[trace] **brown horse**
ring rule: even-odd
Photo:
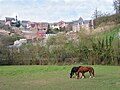
[[[82,79],[85,78],[84,72],[85,73],[89,71],[90,77],[90,78],[93,77],[94,77],[94,69],[92,67],[88,66],[85,67],[81,66],[78,70],[76,74],[77,76],[77,80],[79,77],[79,73],[82,73],[81,79],[82,77]]]

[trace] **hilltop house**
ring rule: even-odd
[[[46,22],[41,22],[37,24],[36,29],[38,29],[38,31],[46,33],[48,30],[48,26],[50,25]]]
[[[9,22],[7,21],[14,22],[15,20],[15,18],[9,17],[5,17],[5,22]]]
[[[17,15],[16,18],[9,17],[5,17],[5,25],[14,26],[15,26],[19,23],[17,22],[21,22],[17,20]]]
[[[27,28],[32,28],[32,30],[35,26],[35,22],[28,22],[27,24]]]
[[[49,24],[46,22],[38,22],[40,23],[32,22],[28,22],[28,26],[26,27],[30,28],[43,32],[47,32]]]
[[[15,22],[15,18],[7,17],[5,17],[5,25],[13,26],[11,24]]]
[[[50,24],[50,28],[55,29],[55,28],[60,29],[61,26],[61,28],[66,27],[66,23],[64,21],[60,21],[56,23]]]
[[[28,28],[28,25],[29,21],[24,20],[22,21],[21,22],[21,27],[26,28]]]
[[[35,36],[38,40],[38,38],[42,38],[46,37],[46,33],[48,30],[49,24],[46,22],[38,22],[40,23],[32,22],[28,22],[28,26],[26,27],[30,28],[34,31],[36,32],[34,33],[37,33],[32,35]]]
[[[75,32],[79,31],[82,27],[83,23],[83,20],[80,16],[79,20],[73,21],[72,31],[73,30]]]
[[[67,24],[63,21],[59,21],[61,22],[58,22],[58,26],[61,27],[65,27],[66,25]]]
[[[78,32],[79,30],[84,29],[88,30],[93,28],[93,20],[82,20],[84,19],[80,17],[79,20],[73,21],[73,25],[72,28],[74,32]]]

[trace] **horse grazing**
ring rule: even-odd
[[[85,67],[81,66],[82,67],[78,68],[76,75],[77,75],[77,80],[79,77],[79,73],[82,73],[81,79],[82,77],[82,79],[85,78],[84,72],[85,73],[89,71],[90,77],[90,78],[94,77],[94,69],[92,67],[88,66]]]
[[[75,73],[76,73],[81,66],[77,66],[79,67],[73,67],[71,70],[70,74],[70,78],[72,78],[74,74]]]

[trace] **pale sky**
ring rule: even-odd
[[[100,11],[104,12],[113,13],[114,11],[113,4],[113,0],[0,0],[0,19],[4,19],[4,17],[15,17],[17,15],[19,20],[27,20],[39,22],[57,22],[62,20],[65,21],[69,21],[76,20],[80,17],[83,17],[83,19],[91,19],[92,15],[97,7]]]

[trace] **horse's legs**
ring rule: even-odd
[[[92,71],[93,79],[94,77],[94,68]]]
[[[74,73],[73,71],[72,76],[74,78],[75,78]]]
[[[82,73],[82,79],[86,77],[85,76],[83,72]]]
[[[90,75],[89,79],[90,78],[94,77],[94,70],[90,70],[92,71],[89,71]]]
[[[79,79],[79,72],[76,73],[77,79]]]
[[[88,78],[92,78],[92,73],[93,72],[89,71],[90,77]]]
[[[79,74],[81,74],[80,77],[81,79],[82,77],[82,73]]]

